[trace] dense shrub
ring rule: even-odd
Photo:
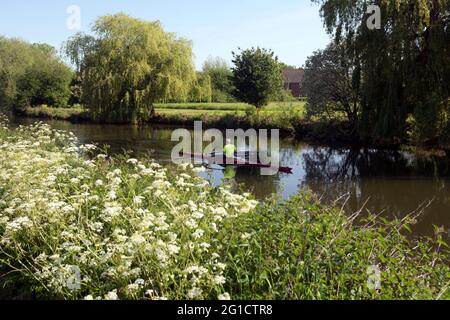
[[[16,39],[0,38],[0,104],[9,108],[14,106],[18,109],[24,109],[25,107],[46,104],[53,107],[58,107],[67,106],[69,94],[69,86],[72,76],[72,70],[61,61],[57,55],[56,51],[52,46],[45,44],[31,44]]]
[[[44,58],[34,62],[18,80],[16,100],[16,107],[20,109],[30,106],[47,105],[53,107],[66,107],[71,93],[69,85],[72,79],[73,74],[71,69],[60,62],[49,58]]]

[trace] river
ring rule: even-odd
[[[293,174],[280,173],[273,176],[263,176],[259,174],[259,169],[239,168],[233,173],[232,181],[241,184],[245,190],[252,192],[259,199],[264,199],[275,193],[286,199],[295,194],[302,188],[308,188],[320,196],[324,201],[335,202],[350,214],[362,208],[389,218],[402,217],[413,212],[423,211],[413,229],[413,235],[434,235],[433,225],[443,226],[446,231],[447,241],[450,235],[450,159],[444,156],[420,156],[413,153],[367,149],[363,150],[335,149],[327,147],[313,146],[286,138],[280,140],[281,165],[293,167]],[[172,148],[176,143],[171,141],[171,134],[175,127],[165,126],[142,126],[82,124],[74,124],[66,121],[42,120],[55,128],[72,131],[82,143],[94,143],[100,146],[109,145],[112,153],[130,151],[136,157],[148,155],[162,164],[170,162],[170,155]],[[228,172],[215,168],[200,174],[215,185],[223,183],[224,177]],[[12,125],[34,123],[34,119],[12,118]]]

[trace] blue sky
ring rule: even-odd
[[[77,31],[67,29],[66,22],[69,16],[66,11],[70,5],[78,5],[81,10],[81,31],[89,32],[91,24],[98,16],[116,13],[121,11],[136,17],[147,20],[160,20],[166,30],[187,38],[193,41],[196,65],[199,70],[203,62],[209,56],[219,56],[231,62],[231,51],[241,47],[261,46],[274,50],[282,62],[298,66],[303,65],[307,56],[317,49],[324,48],[329,41],[329,36],[325,33],[318,8],[308,0],[286,0],[282,1],[266,0],[192,0],[188,1],[176,0],[69,0],[14,0],[12,1],[2,1],[0,8],[0,34],[10,37],[18,37],[31,42],[46,42],[60,48],[62,42]]]

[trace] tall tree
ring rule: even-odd
[[[70,37],[68,41],[64,42],[63,47],[63,52],[69,59],[74,66],[78,74],[80,79],[83,79],[84,72],[86,60],[87,55],[91,54],[95,48],[96,43],[96,39],[92,36],[81,33],[78,33],[71,37]]]
[[[0,37],[0,106],[6,109],[12,109],[17,92],[17,81],[25,72],[28,66],[32,65],[33,58],[29,43],[16,39],[9,39],[4,37]]]
[[[18,78],[17,83],[17,93],[15,99],[15,107],[18,109],[31,106],[31,107],[44,104],[53,107],[67,107],[70,94],[70,90],[69,86],[73,76],[73,70],[60,61],[55,59],[53,55],[49,55],[50,51],[42,51],[42,57],[37,58],[26,70],[25,73]]]
[[[20,40],[0,37],[0,105],[9,109],[13,107],[17,110],[29,106],[34,106],[40,104],[45,104],[56,107],[66,106],[69,92],[69,83],[72,77],[72,70],[62,62],[58,56],[55,48],[47,44],[30,44]]]
[[[210,103],[212,100],[212,88],[211,79],[209,75],[201,72],[197,72],[196,80],[193,85],[188,99],[192,102],[205,102]]]
[[[258,108],[268,104],[270,100],[280,93],[283,89],[283,81],[280,64],[273,51],[258,47],[244,50],[239,53],[233,53],[233,61],[234,65],[232,79],[233,84],[235,88],[234,93],[235,97],[241,101],[251,104]]]
[[[136,123],[142,114],[154,113],[154,103],[167,97],[183,99],[187,98],[196,77],[193,62],[192,46],[190,42],[178,37],[174,34],[165,32],[159,22],[149,22],[133,18],[121,13],[115,15],[105,16],[98,19],[93,28],[94,38],[88,39],[82,36],[69,40],[66,46],[73,61],[78,64],[83,74],[83,100],[91,110],[95,118],[99,120],[113,122],[127,122]]]
[[[379,6],[380,12],[380,29],[368,28],[367,21],[374,14],[368,10],[369,2],[364,0],[346,1],[322,0],[312,0],[321,5],[321,13],[328,31],[335,36],[336,41],[343,39],[355,47],[361,63],[362,89],[361,99],[363,132],[367,135],[383,138],[405,136],[408,115],[414,115],[417,134],[421,140],[431,139],[440,136],[443,127],[448,126],[449,111],[450,41],[450,0],[375,0],[369,3]]]
[[[344,114],[354,128],[356,127],[360,110],[360,67],[357,62],[353,61],[353,56],[350,48],[348,48],[342,43],[337,44],[331,44],[324,50],[319,50],[307,59],[305,66],[305,73],[303,85],[308,97],[307,112],[309,116],[315,116],[332,118],[339,114]]]

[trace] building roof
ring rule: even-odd
[[[284,69],[282,72],[284,80],[287,83],[302,83],[304,75],[304,69],[302,68],[298,68],[300,69]]]

